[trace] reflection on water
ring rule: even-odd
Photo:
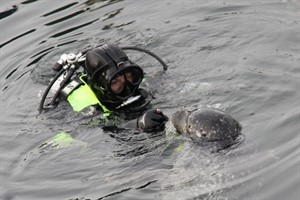
[[[1,72],[1,138],[0,142],[1,162],[1,199],[31,200],[46,199],[212,199],[299,199],[299,118],[300,78],[299,63],[300,39],[299,2],[274,0],[264,2],[242,1],[209,1],[201,0],[181,1],[173,0],[151,1],[112,0],[76,1],[47,1],[29,0],[18,3],[9,1],[1,2],[0,24]],[[235,146],[219,152],[212,152],[202,146],[194,144],[186,138],[177,135],[173,126],[168,122],[166,131],[155,134],[140,133],[136,131],[104,131],[91,123],[91,119],[73,113],[66,103],[60,103],[56,109],[39,115],[37,111],[41,94],[54,73],[51,68],[63,53],[70,52],[76,53],[107,42],[116,42],[123,46],[142,46],[154,52],[164,59],[170,67],[167,72],[162,72],[159,63],[143,54],[128,52],[133,61],[137,61],[146,72],[144,86],[152,92],[155,98],[152,103],[154,107],[160,108],[169,116],[184,107],[194,109],[204,106],[216,107],[229,113],[242,124],[244,138]],[[63,143],[55,136],[63,131],[68,143]]]
[[[13,5],[12,8],[4,11],[0,12],[0,20],[4,18],[9,16],[10,15],[11,15],[15,12],[17,11],[18,7],[15,5]]]
[[[61,7],[47,13],[41,16],[46,17],[48,17],[46,16],[52,15],[58,12],[62,12],[67,9],[79,3],[77,2],[73,2],[75,3],[71,3],[67,5]]]
[[[107,6],[111,4],[116,3],[123,1],[125,0],[88,0],[84,3],[88,5],[92,5],[96,3],[97,3],[101,2],[100,3],[104,2],[106,4],[102,7]]]
[[[30,3],[38,1],[39,0],[28,0],[20,3],[23,4],[30,4]]]

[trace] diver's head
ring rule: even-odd
[[[139,66],[135,64],[130,61],[125,53],[121,48],[114,44],[105,44],[105,45],[87,52],[86,56],[86,60],[85,67],[89,80],[94,90],[98,90],[97,93],[101,93],[112,102],[116,102],[123,101],[134,95],[140,84],[143,78],[143,70]]]

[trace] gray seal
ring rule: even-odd
[[[241,134],[242,127],[239,122],[232,117],[228,114],[221,110],[213,108],[202,108],[192,111],[184,110],[178,111],[172,115],[172,123],[176,129],[178,133],[186,135],[190,137],[193,141],[200,142],[207,142],[230,141],[234,140]]]

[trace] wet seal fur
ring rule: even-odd
[[[178,111],[174,113],[171,120],[173,125],[176,129],[178,133],[185,135],[191,138],[194,142],[201,143],[211,142],[222,143],[222,146],[227,146],[231,144],[241,133],[242,128],[241,124],[228,114],[221,110],[213,108],[202,108],[192,111],[184,110]]]

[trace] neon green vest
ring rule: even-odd
[[[88,84],[80,77],[80,79],[84,84],[79,86],[78,88],[73,91],[67,96],[67,100],[70,104],[72,107],[74,111],[79,112],[86,108],[90,106],[99,105],[102,109],[104,113],[104,116],[109,116],[110,114],[110,110],[107,109],[99,100]]]

